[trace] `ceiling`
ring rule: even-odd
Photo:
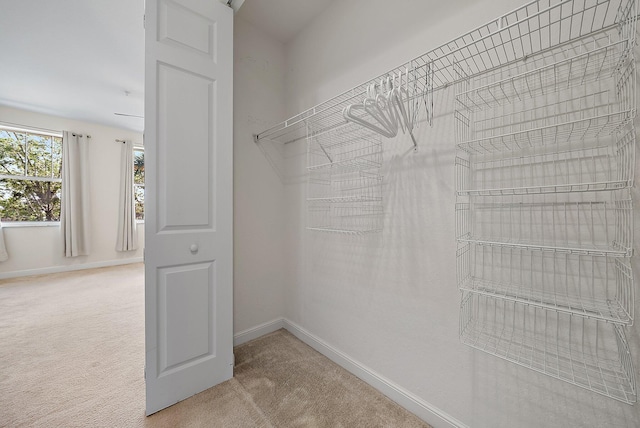
[[[287,43],[292,39],[318,15],[327,8],[327,6],[334,0],[246,0],[239,11],[237,16],[249,22],[280,42]]]
[[[3,57],[0,82],[0,104],[19,108],[139,131],[143,131],[143,118],[116,116],[114,112],[143,116],[144,58],[143,0],[66,0],[28,1],[0,0],[0,8],[3,17],[0,29],[0,51]]]
[[[2,23],[0,27],[0,50],[3,60],[0,70],[0,104],[18,108],[142,132],[145,124],[141,117],[120,116],[114,113],[138,116],[144,115],[144,30],[143,26],[144,0],[49,0],[45,1],[27,0],[0,0]],[[244,4],[236,0],[238,5],[243,5],[237,15],[252,23],[271,36],[284,43],[288,42],[317,15],[325,9],[332,0],[246,0]]]

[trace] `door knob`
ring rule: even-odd
[[[190,247],[190,251],[195,254],[196,253],[197,253],[199,248],[197,244],[192,244]]]

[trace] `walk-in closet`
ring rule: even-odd
[[[320,336],[358,362],[398,384],[408,392],[398,401],[412,407],[416,398],[426,419],[436,426],[632,426],[640,424],[637,400],[638,333],[634,323],[637,263],[634,254],[636,139],[636,1],[542,0],[525,4],[470,2],[441,23],[428,20],[415,37],[387,44],[369,26],[356,24],[358,12],[344,6],[355,30],[344,43],[336,41],[350,31],[336,23],[339,8],[286,47],[290,69],[284,82],[289,119],[276,124],[253,126],[255,141],[285,186],[287,246],[295,282],[286,300],[295,319],[322,332]],[[372,23],[380,32],[384,19]]]

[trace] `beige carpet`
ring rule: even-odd
[[[142,264],[0,281],[0,427],[225,427],[428,427],[423,422],[283,330],[237,347],[235,378],[175,405],[148,418],[144,416],[144,297]]]

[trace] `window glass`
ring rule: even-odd
[[[45,135],[38,132],[18,131],[8,128],[0,128],[0,217],[3,222],[16,221],[26,222],[53,221],[59,221],[60,216],[62,137]]]
[[[27,148],[27,171],[26,175],[34,177],[52,177],[52,137],[40,135],[27,134],[26,146]]]
[[[62,137],[53,137],[52,148],[52,172],[54,178],[61,178],[62,162]]]
[[[0,174],[17,175],[25,175],[25,147],[24,142],[25,138],[24,134],[0,129]]]
[[[144,151],[135,148],[134,153],[134,184],[140,184],[144,185]]]
[[[39,222],[44,221],[60,221],[60,206],[61,182],[42,181],[18,179],[0,179],[0,195],[1,217],[3,222],[16,221],[24,222],[29,221]]]
[[[144,199],[145,189],[144,182],[144,151],[141,149],[134,149],[134,190],[135,208],[136,220],[144,220]]]

